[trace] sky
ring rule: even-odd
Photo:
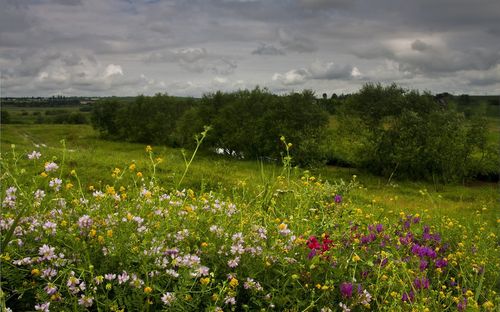
[[[357,92],[365,83],[397,84],[405,88],[440,93],[491,95],[500,93],[500,0],[266,0],[164,0],[0,0],[0,89],[2,97],[69,95],[84,96],[129,96],[163,93],[181,96],[199,96],[219,90],[228,91],[264,87],[275,93],[287,93],[311,89],[318,95]]]

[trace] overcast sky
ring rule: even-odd
[[[500,94],[500,0],[282,0],[255,1],[233,0],[165,1],[143,0],[0,0],[0,50],[1,96],[102,95],[129,95],[163,93],[194,96],[218,90],[235,90],[260,86],[279,93],[312,89],[317,95],[355,92],[366,82],[396,83],[406,88],[460,94]]]

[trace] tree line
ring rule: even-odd
[[[499,158],[497,148],[488,139],[488,131],[485,121],[479,117],[466,118],[463,112],[459,112],[444,101],[428,93],[404,89],[396,85],[365,84],[356,94],[318,98],[310,90],[278,96],[265,89],[241,90],[233,92],[218,92],[206,94],[200,99],[172,97],[166,94],[158,94],[154,96],[139,96],[133,101],[121,101],[115,98],[107,98],[95,103],[91,118],[93,126],[105,137],[113,139],[188,148],[193,146],[195,135],[203,131],[205,124],[212,127],[203,144],[204,149],[222,152],[239,158],[280,160],[284,151],[282,136],[293,144],[290,152],[295,165],[316,166],[329,162],[364,168],[374,173],[389,177],[432,180],[442,182],[448,182],[488,175],[498,178]]]

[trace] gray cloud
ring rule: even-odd
[[[290,51],[302,53],[308,53],[316,51],[317,47],[313,40],[306,36],[292,33],[283,29],[279,29],[278,34],[280,44],[286,49]]]
[[[285,85],[298,85],[303,84],[312,79],[317,80],[336,80],[340,79],[347,80],[356,79],[362,76],[358,68],[350,65],[339,65],[332,62],[323,62],[316,60],[306,68],[297,69],[293,69],[283,74],[275,73],[272,78],[274,81],[278,81]]]
[[[257,55],[285,55],[285,52],[281,49],[275,47],[274,45],[270,44],[260,43],[258,47],[250,53]]]
[[[73,0],[0,0],[0,69],[2,77],[2,95],[42,95],[60,92],[111,93],[166,92],[198,95],[216,88],[235,88],[259,84],[275,90],[291,90],[297,86],[331,92],[333,88],[339,92],[354,91],[366,80],[389,81],[437,92],[456,90],[461,93],[490,93],[499,91],[498,70],[500,65],[500,2],[496,0],[426,0],[395,3],[391,0],[279,0],[275,1],[213,0],[173,1]],[[115,74],[106,77],[106,69],[115,70]],[[334,59],[336,63],[316,61]]]

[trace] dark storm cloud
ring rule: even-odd
[[[230,89],[259,84],[274,90],[284,90],[298,86],[316,89],[320,92],[337,88],[342,91],[356,90],[363,81],[372,80],[394,82],[429,90],[457,90],[474,93],[500,92],[499,70],[500,66],[500,0],[423,0],[419,1],[365,0],[195,0],[191,1],[93,0],[0,0],[0,68],[2,79],[2,95],[48,95],[60,92],[105,93],[176,92],[165,87],[177,88],[183,94],[199,95],[214,88]],[[336,60],[334,63],[316,60]]]
[[[260,43],[258,47],[250,53],[257,55],[285,55],[285,52],[281,49],[278,48],[271,44]]]

